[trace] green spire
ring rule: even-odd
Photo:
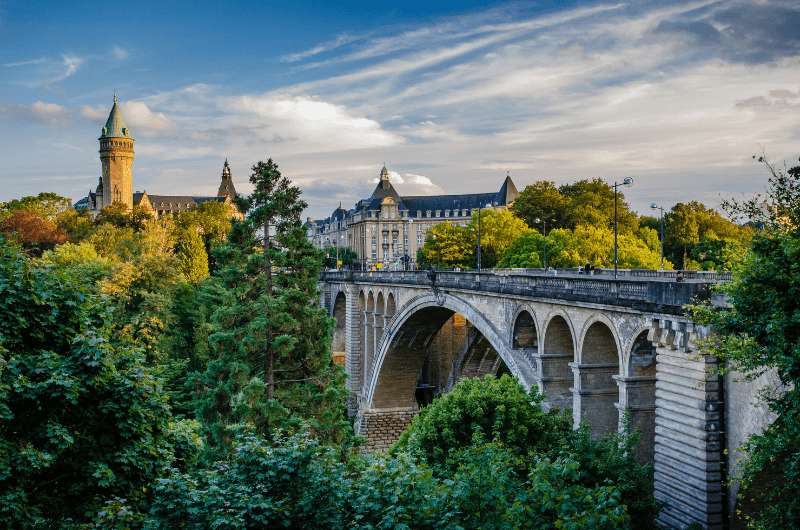
[[[131,138],[130,132],[122,116],[122,114],[118,104],[118,98],[114,93],[113,105],[105,125],[102,130],[101,138],[115,138],[122,137]]]

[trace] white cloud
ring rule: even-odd
[[[0,105],[0,115],[6,115],[21,121],[34,121],[51,125],[62,125],[69,121],[70,117],[70,111],[62,105],[54,103],[38,100],[29,105],[14,105],[6,106]]]
[[[172,121],[162,112],[154,112],[145,102],[136,100],[121,102],[121,108],[123,117],[135,135],[137,130],[142,130],[150,132],[159,131],[165,131],[171,129],[173,125]],[[100,128],[107,118],[110,110],[110,106],[95,105],[97,106],[84,105],[81,109],[81,115],[89,121],[96,122]]]
[[[435,195],[445,193],[442,187],[437,185],[427,176],[411,173],[399,173],[390,169],[389,174],[390,181],[396,189],[402,195]],[[376,185],[379,181],[379,177],[373,177],[369,182]]]
[[[111,54],[114,59],[121,61],[127,59],[129,56],[129,52],[125,49],[119,46],[114,46],[111,51]]]
[[[403,138],[382,128],[379,122],[363,116],[356,115],[344,106],[331,103],[314,97],[285,95],[277,93],[268,93],[260,95],[248,95],[220,99],[220,106],[230,113],[222,119],[227,125],[250,126],[257,137],[266,142],[285,144],[283,151],[300,152],[318,152],[389,147],[403,142]]]
[[[66,108],[58,104],[41,101],[36,101],[31,106],[31,113],[36,117],[42,121],[49,122],[58,121],[62,121],[68,118],[69,114]]]
[[[81,66],[85,63],[85,59],[74,55],[64,54],[61,61],[63,69],[60,73],[49,79],[46,83],[53,84],[64,80],[75,74]]]

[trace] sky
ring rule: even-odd
[[[779,0],[579,2],[404,1],[140,2],[62,2],[0,0],[0,201],[50,190],[79,200],[96,185],[100,170],[97,140],[116,92],[135,140],[134,189],[159,194],[215,194],[224,158],[229,159],[238,191],[248,193],[250,166],[270,156],[304,191],[309,217],[327,216],[340,202],[347,208],[369,194],[384,162],[401,194],[469,193],[498,190],[508,172],[519,188],[542,178],[565,184],[580,178],[635,179],[625,196],[640,213],[649,213],[652,201],[669,208],[678,201],[699,200],[716,207],[725,198],[746,196],[764,189],[768,175],[751,157],[763,153],[780,165],[796,163],[800,149],[800,2]]]

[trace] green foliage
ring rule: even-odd
[[[727,204],[730,212],[753,221],[765,229],[753,236],[750,250],[737,270],[733,282],[722,288],[731,306],[716,309],[709,305],[692,307],[694,320],[714,327],[715,335],[706,345],[710,353],[727,361],[728,367],[752,377],[767,373],[776,375],[781,386],[763,394],[776,419],[763,433],[751,436],[743,448],[748,457],[743,466],[738,501],[740,506],[748,507],[744,517],[749,528],[766,529],[792,528],[800,526],[800,509],[796,501],[800,494],[800,416],[800,327],[797,322],[800,311],[800,228],[796,221],[800,218],[800,165],[783,172],[764,162],[770,173],[768,194],[742,203],[732,202]]]
[[[270,444],[254,433],[245,431],[235,436],[234,449],[224,459],[189,473],[182,473],[176,469],[156,483],[153,501],[145,528],[203,529],[208,528],[294,528],[300,529],[344,528],[346,497],[350,484],[332,449],[323,447],[313,439],[299,434],[289,438],[278,437]]]
[[[573,229],[581,225],[586,225],[613,229],[614,195],[612,186],[601,179],[585,179],[558,187],[551,181],[538,181],[526,187],[515,201],[512,207],[513,212],[533,229],[543,231],[543,221],[547,222],[548,230],[552,228],[562,228]],[[625,201],[623,194],[619,192],[617,200],[619,231],[625,233],[635,232],[638,227],[638,220]]]
[[[328,247],[325,251],[325,266],[333,268],[337,268],[337,258],[340,265],[344,267],[351,266],[359,260],[356,252],[348,247]]]
[[[668,258],[682,268],[700,268],[706,270],[731,270],[741,259],[746,244],[750,236],[750,230],[739,226],[724,217],[718,212],[696,201],[685,203],[678,203],[665,216],[665,253]]]
[[[506,250],[498,263],[498,267],[509,268],[540,268],[544,266],[543,259],[545,242],[545,238],[537,231],[529,230],[516,238]]]
[[[93,293],[89,281],[47,264],[37,268],[18,249],[0,239],[0,493],[0,520],[6,528],[85,521],[110,497],[125,497],[133,507],[143,507],[150,482],[174,459],[167,402],[152,369],[147,366],[142,350],[116,345],[110,335],[105,297]]]
[[[545,238],[538,233],[525,233],[514,241],[502,257],[499,264],[504,267],[541,267],[543,263],[544,245],[547,244],[547,266],[559,268],[579,267],[588,263],[595,267],[613,267],[613,231],[606,228],[582,225],[573,230],[565,229],[555,229]],[[654,242],[652,230],[645,228],[639,231],[641,235],[621,234],[618,239],[618,263],[621,268],[654,269],[660,268],[660,257],[657,237]],[[665,268],[671,268],[671,263],[665,261]]]
[[[652,469],[635,462],[633,455],[637,437],[615,433],[599,440],[593,440],[587,426],[573,432],[571,417],[561,412],[544,412],[540,406],[541,398],[533,389],[529,394],[507,374],[499,378],[469,379],[459,382],[451,392],[439,398],[420,412],[392,449],[392,455],[410,454],[418,461],[432,467],[435,476],[448,477],[464,467],[464,448],[475,450],[487,444],[505,450],[504,465],[519,477],[529,476],[527,485],[519,484],[516,491],[529,490],[522,505],[528,507],[524,517],[540,517],[532,527],[546,527],[550,525],[579,528],[610,528],[629,527],[643,530],[651,528],[657,509],[652,493]],[[468,480],[477,480],[479,465]],[[494,474],[504,467],[489,467]]]
[[[544,452],[557,448],[571,430],[571,419],[559,412],[544,412],[539,405],[542,398],[533,391],[529,394],[523,391],[519,384],[509,376],[505,375],[499,378],[469,379],[460,382],[447,394],[436,400],[431,406],[425,407],[401,436],[393,450],[409,452],[435,468],[450,467],[448,459],[451,454],[459,449],[470,445],[474,440],[500,442],[516,454],[523,455],[529,451]]]
[[[184,231],[179,240],[178,249],[178,255],[180,262],[180,267],[184,277],[189,283],[196,283],[207,277],[209,272],[208,262],[209,262],[205,244],[199,231],[193,226]]]
[[[9,201],[0,203],[0,220],[4,219],[16,211],[25,210],[36,214],[51,221],[55,221],[62,214],[72,209],[70,199],[51,192],[42,192],[35,196],[27,196]]]
[[[250,200],[253,206],[247,221],[235,225],[227,245],[220,247],[215,255],[223,266],[211,281],[217,291],[217,306],[211,317],[209,362],[192,378],[198,388],[194,404],[212,451],[226,451],[231,441],[229,425],[248,424],[260,434],[269,436],[277,427],[292,432],[307,429],[326,442],[343,442],[350,437],[350,428],[345,416],[344,401],[346,393],[343,370],[331,362],[330,345],[331,321],[318,302],[317,280],[323,256],[308,241],[299,218],[304,204],[299,198],[300,190],[282,175],[272,160],[254,165],[251,179],[256,189]]]
[[[119,228],[130,228],[137,231],[142,230],[153,217],[152,212],[141,206],[134,206],[131,210],[123,203],[116,202],[103,208],[97,216],[96,221],[99,224],[109,224]]]
[[[457,267],[470,268],[474,267],[474,249],[469,228],[445,222],[433,226],[429,231],[425,242],[422,248],[418,250],[417,262],[419,266],[424,267],[432,264],[437,267],[452,268]]]

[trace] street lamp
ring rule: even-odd
[[[543,263],[543,267],[546,274],[547,270],[547,239],[546,241],[547,233],[547,219],[543,220],[539,218],[536,218],[535,221],[536,224],[542,223],[543,227],[544,244]],[[552,222],[556,221],[553,218],[551,221]]]
[[[478,210],[478,221],[477,244],[477,270],[479,274],[481,271],[481,226],[482,210],[483,206],[479,205]],[[488,208],[492,208],[492,204],[487,203],[485,207]]]
[[[614,192],[614,278],[616,279],[618,275],[618,209],[617,202],[618,189],[620,186],[631,187],[633,184],[633,177],[625,177],[621,183],[614,182],[613,186]]]
[[[658,209],[660,212],[659,216],[660,234],[660,270],[663,271],[664,269],[664,208],[658,205],[654,202],[655,203],[651,203],[651,209]]]

